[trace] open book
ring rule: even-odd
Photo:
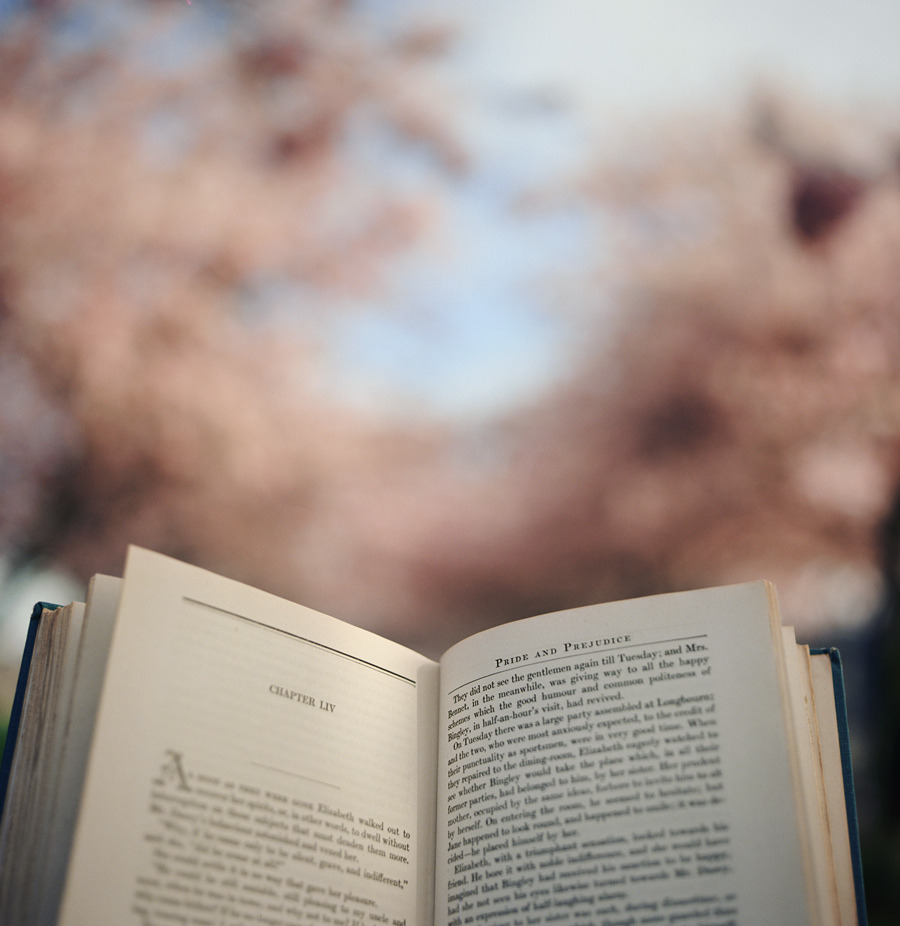
[[[848,924],[864,915],[853,850],[856,818],[847,809],[832,656],[810,654],[778,620],[773,590],[764,582],[592,606],[506,624],[470,637],[434,661],[370,633],[225,578],[134,547],[123,580],[95,576],[86,603],[44,612],[34,622],[16,708],[0,837],[0,922],[123,926],[127,924],[331,924],[335,926],[603,924]]]

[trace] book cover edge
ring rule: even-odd
[[[59,606],[53,603],[38,601],[32,610],[9,719],[2,759],[0,763],[0,820],[2,818],[12,762],[20,723],[25,691],[31,664],[36,636],[41,616],[45,610],[56,610]]]

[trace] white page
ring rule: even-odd
[[[41,750],[45,753],[42,763],[44,769],[31,781],[36,809],[41,813],[30,836],[35,837],[34,848],[28,872],[28,897],[22,902],[26,909],[35,909],[46,893],[50,866],[49,859],[57,847],[62,811],[61,790],[68,785],[64,760],[71,717],[74,690],[77,679],[78,656],[83,638],[85,607],[83,603],[73,603],[63,610],[69,612],[64,633],[56,637],[60,650],[55,693],[48,698],[54,704],[52,721],[46,725],[49,738]]]
[[[55,923],[82,790],[89,749],[104,676],[121,586],[121,579],[105,576],[94,576],[90,584],[76,664],[64,742],[59,764],[58,784],[55,798],[57,810],[52,830],[48,831],[49,851],[42,855],[42,878],[38,893],[40,905],[34,923],[47,924]]]
[[[756,584],[591,607],[504,625],[457,644],[442,659],[435,924],[454,926],[481,918],[507,923],[634,922],[670,922],[764,924],[812,926],[778,668],[766,584]]]
[[[831,660],[828,654],[815,654],[810,657],[810,665],[825,787],[825,794],[828,810],[829,830],[832,846],[839,897],[841,923],[845,926],[857,926],[858,922],[849,829],[843,776]]]
[[[128,924],[182,916],[189,922],[301,923],[314,914],[349,924],[383,913],[389,923],[415,923],[429,899],[431,871],[423,878],[416,866],[432,859],[433,832],[427,832],[434,781],[423,781],[433,764],[419,749],[420,732],[433,722],[436,666],[422,656],[320,614],[146,551],[131,549],[61,914],[64,924]]]
[[[0,841],[0,868],[4,887],[0,892],[0,921],[6,922],[25,912],[30,914],[38,897],[43,862],[51,831],[66,717],[83,617],[83,604],[73,604],[52,611],[44,608],[35,641],[12,765]]]
[[[817,923],[827,926],[840,923],[837,888],[828,828],[826,800],[810,669],[808,647],[798,646],[793,628],[785,626],[782,630],[788,684],[791,695],[792,714],[800,779],[804,784],[802,798],[811,866],[816,888],[815,893],[818,904]]]

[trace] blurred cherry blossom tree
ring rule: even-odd
[[[895,126],[885,115],[835,113],[759,99],[726,118],[681,116],[594,158],[579,179],[567,175],[520,198],[515,207],[524,220],[566,200],[593,214],[606,233],[572,276],[545,279],[540,292],[582,339],[565,382],[525,407],[474,426],[426,420],[403,424],[364,416],[322,389],[323,318],[369,299],[389,310],[391,269],[439,226],[468,160],[453,130],[455,100],[434,81],[430,63],[447,36],[438,28],[392,38],[364,23],[352,5],[332,2],[235,4],[87,1],[35,5],[5,25],[0,86],[0,292],[2,296],[0,546],[17,560],[59,561],[80,576],[119,569],[126,542],[141,543],[235,575],[434,651],[476,626],[589,600],[766,575],[778,581],[788,618],[808,628],[864,621],[880,595],[878,532],[897,483],[897,247],[899,232]],[[430,163],[429,182],[404,185],[371,154],[375,137],[392,152],[415,150]]]

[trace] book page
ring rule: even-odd
[[[837,889],[828,820],[820,747],[820,739],[812,687],[809,648],[797,644],[793,628],[785,626],[782,630],[788,688],[790,693],[799,778],[803,785],[801,799],[804,806],[803,820],[806,826],[812,877],[815,881],[815,893],[818,900],[818,922],[825,926],[837,926],[840,922]]]
[[[786,926],[816,922],[809,895],[776,651],[781,639],[769,612],[769,586],[758,583],[579,609],[501,626],[456,645],[442,660],[435,923],[449,926],[473,923],[535,924],[614,923],[775,924]]]
[[[845,926],[857,926],[858,921],[856,903],[850,836],[847,815],[846,802],[831,660],[828,654],[822,653],[810,656],[811,681],[813,686],[815,712],[818,720],[819,746],[821,756],[830,834],[839,896],[841,923]]]
[[[142,550],[130,550],[61,912],[63,924],[172,922],[282,925],[302,923],[413,925],[430,904],[433,839],[433,760],[419,750],[420,737],[434,741],[436,666],[427,659],[366,632],[228,580]]]
[[[45,691],[46,705],[53,705],[51,716],[42,718],[42,735],[45,739],[39,748],[40,763],[28,785],[32,806],[36,814],[30,839],[33,847],[26,877],[28,893],[20,899],[22,910],[34,910],[44,897],[49,859],[56,847],[56,841],[61,831],[60,819],[61,807],[60,792],[67,785],[64,759],[71,717],[72,703],[77,673],[78,655],[84,632],[85,605],[81,603],[72,603],[62,609],[60,617],[68,613],[66,622],[54,622],[54,641],[60,648],[52,690]]]
[[[57,912],[83,786],[88,755],[120,593],[121,579],[106,576],[94,576],[89,586],[73,679],[63,740],[57,762],[57,781],[51,798],[54,808],[54,819],[46,831],[47,848],[40,853],[40,876],[34,879],[34,892],[38,902],[33,922],[38,923],[53,923]]]
[[[66,718],[85,606],[75,603],[55,610],[44,609],[37,632],[22,711],[22,719],[10,773],[9,789],[0,832],[0,922],[14,922],[24,911],[31,912],[39,900],[40,877],[53,821],[55,788],[59,781],[59,761],[63,746]]]

